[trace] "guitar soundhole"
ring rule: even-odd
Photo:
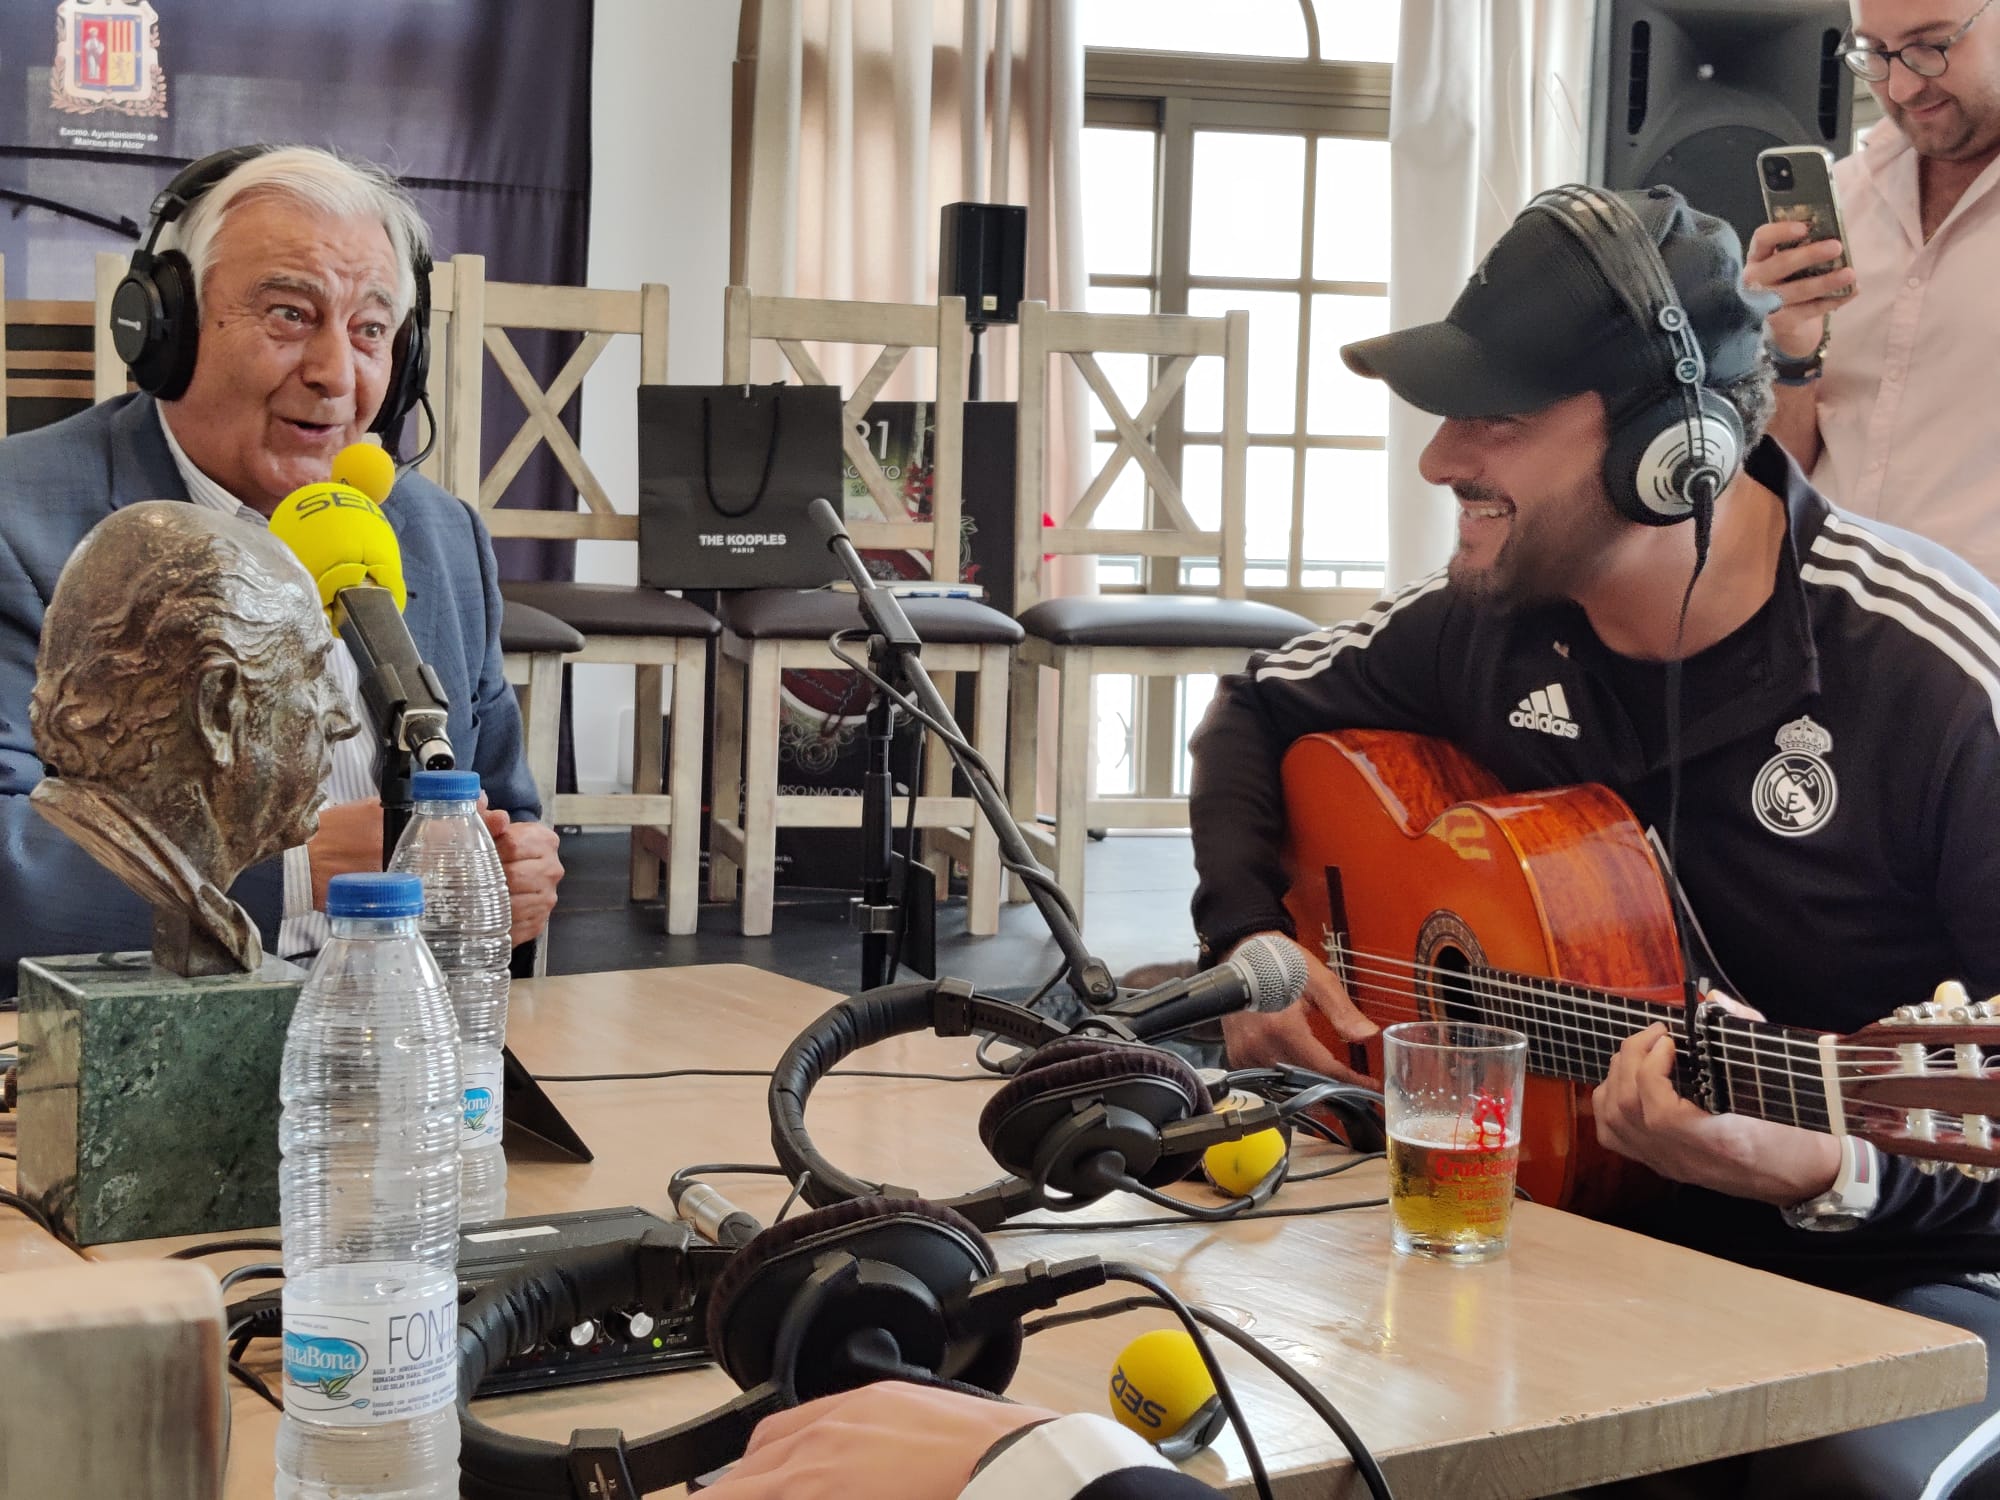
[[[1432,1019],[1477,1022],[1487,1019],[1470,982],[1473,968],[1485,966],[1483,950],[1468,925],[1453,912],[1439,910],[1426,919],[1419,936],[1416,990],[1421,1010]]]

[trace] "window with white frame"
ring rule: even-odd
[[[1093,312],[1251,313],[1246,578],[1251,593],[1316,619],[1340,618],[1365,604],[1383,584],[1386,553],[1386,392],[1350,374],[1337,356],[1340,345],[1386,330],[1389,226],[1388,91],[1401,5],[1389,0],[1081,0],[1088,96],[1083,154],[1086,259]],[[1212,678],[1156,683],[1100,678],[1096,795],[1186,791],[1186,739],[1213,691]],[[1156,433],[1156,444],[1197,522],[1215,525],[1220,510],[1220,372],[1200,360]],[[1099,586],[1108,591],[1213,587],[1213,564],[1100,557]],[[1143,526],[1150,500],[1142,471],[1128,463],[1097,516],[1104,527]],[[1143,356],[1099,361],[1130,410],[1136,410],[1148,377]],[[1094,400],[1100,466],[1117,440]]]

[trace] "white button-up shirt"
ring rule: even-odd
[[[345,643],[337,637],[328,663],[357,723],[364,725],[364,732],[334,744],[321,790],[327,806],[378,796],[373,739],[366,731],[369,717],[359,691],[358,669]],[[277,955],[289,959],[316,952],[331,934],[327,917],[313,906],[309,850],[303,844],[283,852],[283,911]],[[193,464],[180,446],[161,407],[161,426],[173,460],[193,504],[269,529],[269,519],[228,492]]]
[[[1927,243],[1921,234],[1918,155],[1892,122],[1883,120],[1833,172],[1859,291],[1852,304],[1836,313],[1817,406],[1822,452],[1811,479],[1836,505],[1934,539],[2000,582],[2000,421],[1993,420],[2000,383],[1993,359],[2000,328],[2000,159],[1986,166]]]

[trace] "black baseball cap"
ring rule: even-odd
[[[1472,418],[1528,413],[1589,389],[1619,396],[1664,380],[1665,334],[1645,331],[1575,235],[1544,210],[1524,210],[1490,250],[1444,319],[1347,345],[1341,355],[1356,374],[1384,380],[1397,395],[1424,411],[1447,417]],[[1741,242],[1730,223],[1695,210],[1670,186],[1618,193],[1656,245],[1705,356],[1707,385],[1723,385],[1752,372],[1761,357],[1765,315],[1778,299],[1743,289]]]

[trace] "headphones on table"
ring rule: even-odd
[[[1615,194],[1571,184],[1536,195],[1525,210],[1549,215],[1573,236],[1658,353],[1656,388],[1622,408],[1614,408],[1603,476],[1610,499],[1621,515],[1642,525],[1669,525],[1693,517],[1705,531],[1715,500],[1739,472],[1745,455],[1745,434],[1739,413],[1721,394],[1705,385],[1707,361],[1654,238],[1629,204]]]
[[[527,1266],[484,1287],[458,1314],[461,1494],[469,1500],[532,1500],[573,1495],[618,1500],[679,1484],[740,1458],[758,1420],[799,1403],[883,1379],[902,1379],[987,1396],[1003,1392],[1019,1365],[1025,1315],[1105,1282],[1108,1269],[1094,1257],[1002,1273],[979,1230],[950,1208],[918,1200],[865,1198],[781,1220],[732,1253],[704,1245],[683,1223],[654,1230],[635,1243],[598,1245]],[[696,1308],[704,1297],[707,1348],[743,1394],[699,1418],[630,1442],[616,1429],[579,1429],[567,1445],[504,1434],[476,1418],[469,1405],[481,1382],[506,1359],[608,1308],[638,1305]]]
[[[1260,1496],[1270,1492],[1256,1440],[1199,1325],[1229,1336],[1300,1396],[1345,1444],[1375,1500],[1393,1500],[1367,1447],[1309,1379],[1225,1316],[1188,1306],[1143,1268],[1086,1257],[1054,1263],[1039,1260],[1003,1273],[979,1230],[949,1207],[916,1199],[862,1198],[778,1222],[733,1252],[715,1252],[681,1223],[652,1231],[636,1243],[598,1245],[532,1262],[482,1289],[458,1314],[460,1493],[464,1500],[624,1500],[691,1481],[742,1457],[759,1420],[806,1401],[890,1378],[998,1398],[1016,1374],[1031,1313],[1115,1280],[1139,1284],[1152,1295],[1124,1304],[1162,1303],[1180,1318],[1240,1440]],[[709,1413],[628,1443],[620,1429],[576,1429],[567,1445],[500,1433],[475,1416],[469,1406],[483,1379],[510,1356],[610,1307],[661,1304],[698,1308],[705,1294],[706,1344],[742,1393]],[[1183,1429],[1195,1444],[1214,1436],[1204,1420]],[[1105,1312],[1105,1308],[1040,1320],[1049,1326]],[[711,1284],[705,1256],[726,1256]]]
[[[854,1052],[895,1036],[928,1032],[944,1038],[986,1033],[1031,1049],[1012,1078],[988,1099],[978,1121],[979,1138],[1007,1177],[941,1202],[983,1231],[1028,1210],[1071,1211],[1120,1189],[1190,1218],[1226,1219],[1266,1202],[1285,1178],[1289,1158],[1283,1158],[1248,1192],[1216,1208],[1188,1203],[1158,1191],[1192,1171],[1209,1147],[1275,1128],[1286,1129],[1313,1110],[1337,1112],[1356,1146],[1381,1129],[1367,1113],[1378,1094],[1297,1069],[1224,1074],[1215,1090],[1178,1054],[1121,1039],[1114,1018],[1098,1016],[1067,1027],[1023,1007],[977,995],[960,980],[884,986],[833,1006],[796,1038],[773,1070],[769,1093],[773,1149],[781,1169],[816,1207],[878,1196],[915,1197],[915,1191],[871,1182],[842,1171],[816,1149],[805,1126],[806,1103],[818,1082]],[[1220,1111],[1214,1103],[1239,1083],[1286,1096],[1280,1104],[1265,1098]]]
[[[114,345],[138,386],[162,400],[175,400],[186,392],[195,371],[201,322],[191,264],[181,250],[156,250],[163,232],[238,168],[273,149],[266,145],[230,148],[199,159],[180,171],[152,202],[149,232],[112,296],[109,323]],[[427,399],[431,258],[424,252],[413,263],[415,296],[411,310],[394,337],[392,366],[381,406],[369,430],[392,443],[406,417]]]

